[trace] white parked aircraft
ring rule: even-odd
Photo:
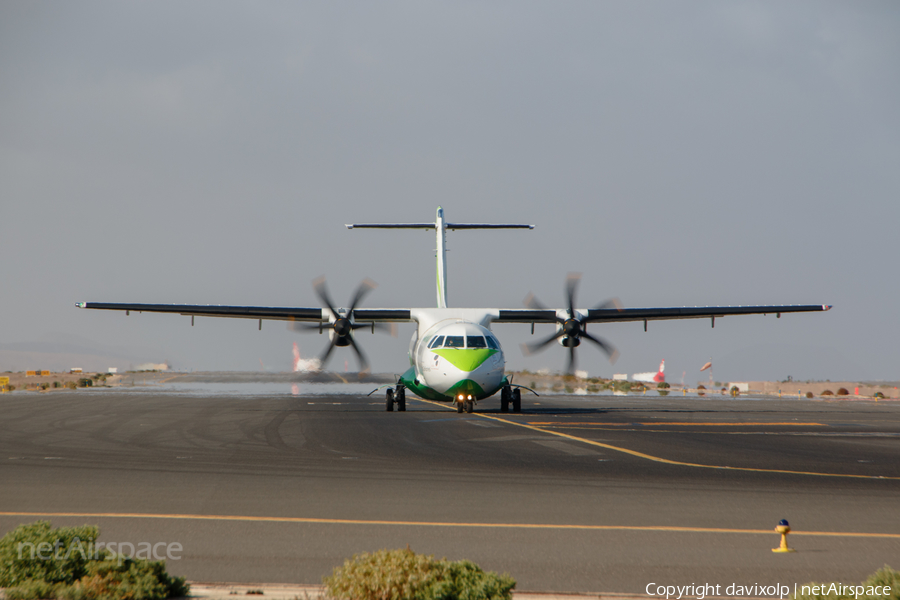
[[[716,318],[731,315],[826,311],[832,307],[825,305],[736,306],[664,308],[622,308],[614,299],[591,309],[576,309],[575,298],[579,276],[570,274],[567,280],[567,307],[547,308],[530,295],[524,309],[484,308],[449,308],[447,300],[446,273],[446,231],[458,229],[533,229],[533,225],[511,224],[451,223],[445,221],[442,208],[438,207],[435,222],[426,223],[350,224],[346,228],[415,229],[434,229],[437,242],[437,308],[357,309],[358,304],[375,285],[367,280],[359,286],[348,308],[334,307],[322,277],[314,282],[314,287],[325,308],[265,307],[208,305],[142,304],[84,302],[76,304],[79,308],[170,313],[192,316],[207,316],[258,319],[261,329],[263,319],[308,322],[311,329],[327,330],[331,341],[319,360],[324,365],[335,347],[352,346],[360,362],[361,372],[368,371],[366,358],[355,341],[353,331],[363,328],[374,329],[383,323],[414,322],[417,326],[409,345],[409,367],[394,385],[386,390],[386,410],[405,410],[406,389],[423,398],[457,403],[458,412],[472,412],[476,403],[500,392],[501,412],[521,411],[521,387],[512,383],[505,373],[505,357],[500,343],[491,330],[492,323],[531,323],[550,323],[557,324],[553,336],[522,348],[528,352],[544,349],[555,341],[569,350],[568,372],[575,368],[575,348],[585,339],[596,345],[614,361],[617,353],[610,343],[587,332],[586,324],[623,321],[643,321],[645,329],[650,320],[709,318],[714,328]]]
[[[665,361],[662,360],[657,372],[650,372],[636,373],[632,375],[632,380],[637,382],[652,383],[660,383],[665,382]]]

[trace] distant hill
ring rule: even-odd
[[[42,369],[58,372],[65,371],[78,366],[86,371],[105,372],[110,366],[126,371],[133,365],[150,362],[164,362],[160,357],[152,356],[150,352],[135,351],[131,349],[100,344],[86,339],[69,336],[60,335],[58,340],[17,342],[0,344],[0,371],[20,371]]]

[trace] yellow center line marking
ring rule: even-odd
[[[531,425],[541,425],[562,426],[577,425],[582,426],[586,425],[591,426],[626,426],[641,425],[664,426],[820,426],[825,427],[829,425],[818,423],[776,422],[662,422],[630,422],[626,423],[586,422],[565,421],[545,422],[536,422],[528,421],[527,423]]]
[[[606,525],[519,523],[481,523],[347,519],[229,515],[139,513],[31,512],[2,511],[1,517],[104,518],[178,520],[255,522],[314,524],[403,526],[457,528],[559,530],[662,532],[685,533],[718,533],[768,535],[775,535],[775,530],[698,527]],[[791,534],[803,536],[850,537],[900,539],[900,533],[836,532],[810,531],[798,531],[792,529]]]
[[[643,459],[665,464],[698,468],[748,472],[771,473],[839,478],[890,480],[900,480],[900,477],[892,476],[879,476],[852,474],[829,473],[746,467],[737,467],[692,463],[667,459],[588,439],[561,432],[543,428],[532,425],[527,422],[519,422],[481,413],[471,413],[475,416],[521,427],[535,431],[606,449],[623,453]],[[416,398],[417,400],[451,410],[453,409],[437,402]]]

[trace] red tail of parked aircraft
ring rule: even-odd
[[[658,372],[653,372],[637,373],[632,376],[633,381],[639,381],[649,383],[657,382],[655,383],[665,382],[665,376],[664,372],[665,366],[665,362],[663,359],[660,364]]]

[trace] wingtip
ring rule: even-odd
[[[832,309],[833,305],[823,305],[823,311],[828,311]]]
[[[74,304],[76,305],[75,306],[79,308],[85,308],[86,304],[85,302],[78,302]]]

